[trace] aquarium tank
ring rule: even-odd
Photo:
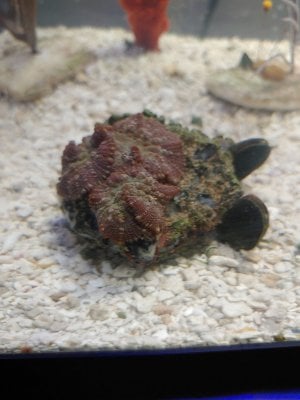
[[[299,36],[300,5],[298,0],[84,0],[0,0],[0,123],[1,164],[0,231],[0,353],[27,353],[190,348],[255,343],[295,342],[300,339],[300,60]]]

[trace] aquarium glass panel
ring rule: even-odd
[[[0,353],[11,353],[180,348],[291,341],[300,340],[300,60],[299,37],[300,5],[298,0],[76,0],[0,0],[0,7],[0,296]]]

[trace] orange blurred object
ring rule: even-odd
[[[140,47],[146,50],[159,50],[158,44],[161,34],[169,29],[169,20],[167,15],[167,11],[169,0],[119,0],[120,4],[127,14],[128,22],[135,37],[135,44]]]
[[[263,0],[262,4],[263,6],[264,11],[266,11],[266,12],[270,10],[273,6],[273,4],[272,0]]]

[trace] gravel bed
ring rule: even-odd
[[[0,140],[1,148],[0,171],[0,352],[87,349],[159,348],[300,339],[300,162],[300,112],[280,113],[254,112],[220,102],[206,94],[205,78],[214,68],[228,68],[237,64],[242,51],[257,52],[258,48],[272,44],[237,39],[205,40],[168,34],[162,38],[160,53],[129,55],[125,52],[124,40],[131,38],[130,33],[122,30],[99,30],[87,28],[72,30],[60,28],[62,33],[86,38],[87,44],[94,49],[98,58],[73,80],[61,85],[50,95],[34,103],[20,104],[5,98],[0,99]],[[274,148],[266,164],[245,179],[245,191],[254,193],[266,203],[270,212],[270,228],[258,247],[248,252],[237,252],[224,245],[213,242],[205,254],[198,254],[190,258],[178,258],[169,265],[152,267],[141,275],[126,264],[116,265],[110,260],[103,260],[95,265],[81,257],[78,246],[61,211],[55,188],[60,171],[61,154],[69,139],[79,140],[92,132],[95,121],[102,121],[113,113],[139,112],[145,108],[189,126],[193,115],[202,118],[204,132],[210,136],[223,134],[238,140],[254,137],[265,137]],[[6,32],[0,35],[0,47],[12,40]],[[39,30],[40,37],[51,30]]]

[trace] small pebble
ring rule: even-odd
[[[159,303],[153,307],[153,312],[157,315],[172,314],[173,309],[172,308],[172,307],[164,305],[163,303]]]
[[[216,256],[211,256],[209,259],[209,265],[212,266],[220,266],[233,268],[237,268],[239,265],[238,261],[234,259],[222,256],[220,256],[214,255]]]
[[[274,319],[274,321],[278,321],[278,322],[282,320],[283,319],[287,312],[287,307],[288,307],[285,303],[276,301],[277,302],[273,302],[265,313],[265,317]]]
[[[18,325],[22,328],[29,329],[27,328],[32,328],[33,324],[33,321],[30,319],[20,319],[20,322],[19,320]]]
[[[201,283],[200,282],[186,281],[184,284],[184,288],[187,290],[191,290],[191,291],[199,289],[199,288],[201,285]]]
[[[5,254],[14,249],[14,248],[19,240],[23,235],[23,233],[21,232],[16,231],[16,232],[11,233],[6,236],[5,237],[2,247],[1,251]]]
[[[50,329],[50,331],[55,332],[60,332],[65,331],[65,330],[67,326],[67,322],[59,322],[55,321],[51,324]]]
[[[274,271],[278,273],[284,273],[288,271],[292,268],[293,268],[292,264],[287,262],[281,262],[277,263],[274,267]]]
[[[172,292],[164,290],[160,290],[157,296],[158,300],[163,302],[164,301],[170,299],[174,297],[174,294]]]
[[[90,307],[89,316],[94,320],[98,320],[103,321],[109,318],[110,316],[110,314],[107,308],[101,304],[95,304]]]
[[[118,311],[117,314],[118,317],[122,319],[126,319],[127,317],[126,313],[123,311]]]
[[[110,275],[113,272],[111,264],[107,261],[102,261],[101,265],[102,271],[102,272]]]
[[[137,301],[135,305],[136,309],[139,313],[148,313],[152,310],[154,299],[153,299],[149,297],[148,298],[146,297],[147,298],[142,298]]]
[[[196,268],[186,268],[180,271],[180,272],[182,276],[183,280],[191,282],[194,282],[198,280],[199,278],[196,270],[194,269]]]
[[[136,269],[127,265],[123,265],[119,266],[112,271],[112,275],[116,278],[128,278],[134,276],[136,273]]]
[[[44,314],[40,314],[36,316],[33,321],[33,326],[34,326],[38,328],[50,329],[51,326],[53,322],[53,319],[50,317]]]
[[[67,293],[76,291],[76,290],[78,287],[79,286],[75,283],[71,281],[65,281],[60,284],[60,291],[63,292]]]
[[[66,296],[64,302],[62,303],[64,307],[64,308],[68,309],[72,309],[76,308],[80,305],[80,301],[78,297],[76,297],[73,295],[70,294]]]
[[[0,296],[1,296],[8,292],[10,290],[8,288],[4,286],[0,286]]]
[[[97,277],[99,278],[91,279],[89,280],[88,283],[89,286],[97,288],[100,288],[105,286],[105,281],[101,277]]]
[[[57,291],[59,292],[55,292],[49,296],[54,302],[55,302],[59,301],[62,297],[66,296],[66,293],[63,291]]]
[[[153,337],[158,339],[161,340],[165,340],[169,335],[167,329],[162,329],[158,331],[156,331],[153,335]]]
[[[188,307],[185,311],[184,309],[183,315],[186,317],[192,315],[194,312],[194,308],[192,307]]]
[[[222,311],[225,316],[229,318],[234,318],[239,317],[245,315],[251,314],[252,310],[246,303],[242,302],[233,302],[235,303],[224,302],[222,306]]]
[[[177,275],[179,270],[181,269],[178,267],[174,267],[170,266],[172,267],[166,267],[162,269],[162,273],[167,276],[173,275]]]
[[[18,216],[24,219],[25,219],[32,215],[33,211],[33,209],[32,208],[28,206],[29,207],[22,207],[18,208],[17,212],[16,212]]]

